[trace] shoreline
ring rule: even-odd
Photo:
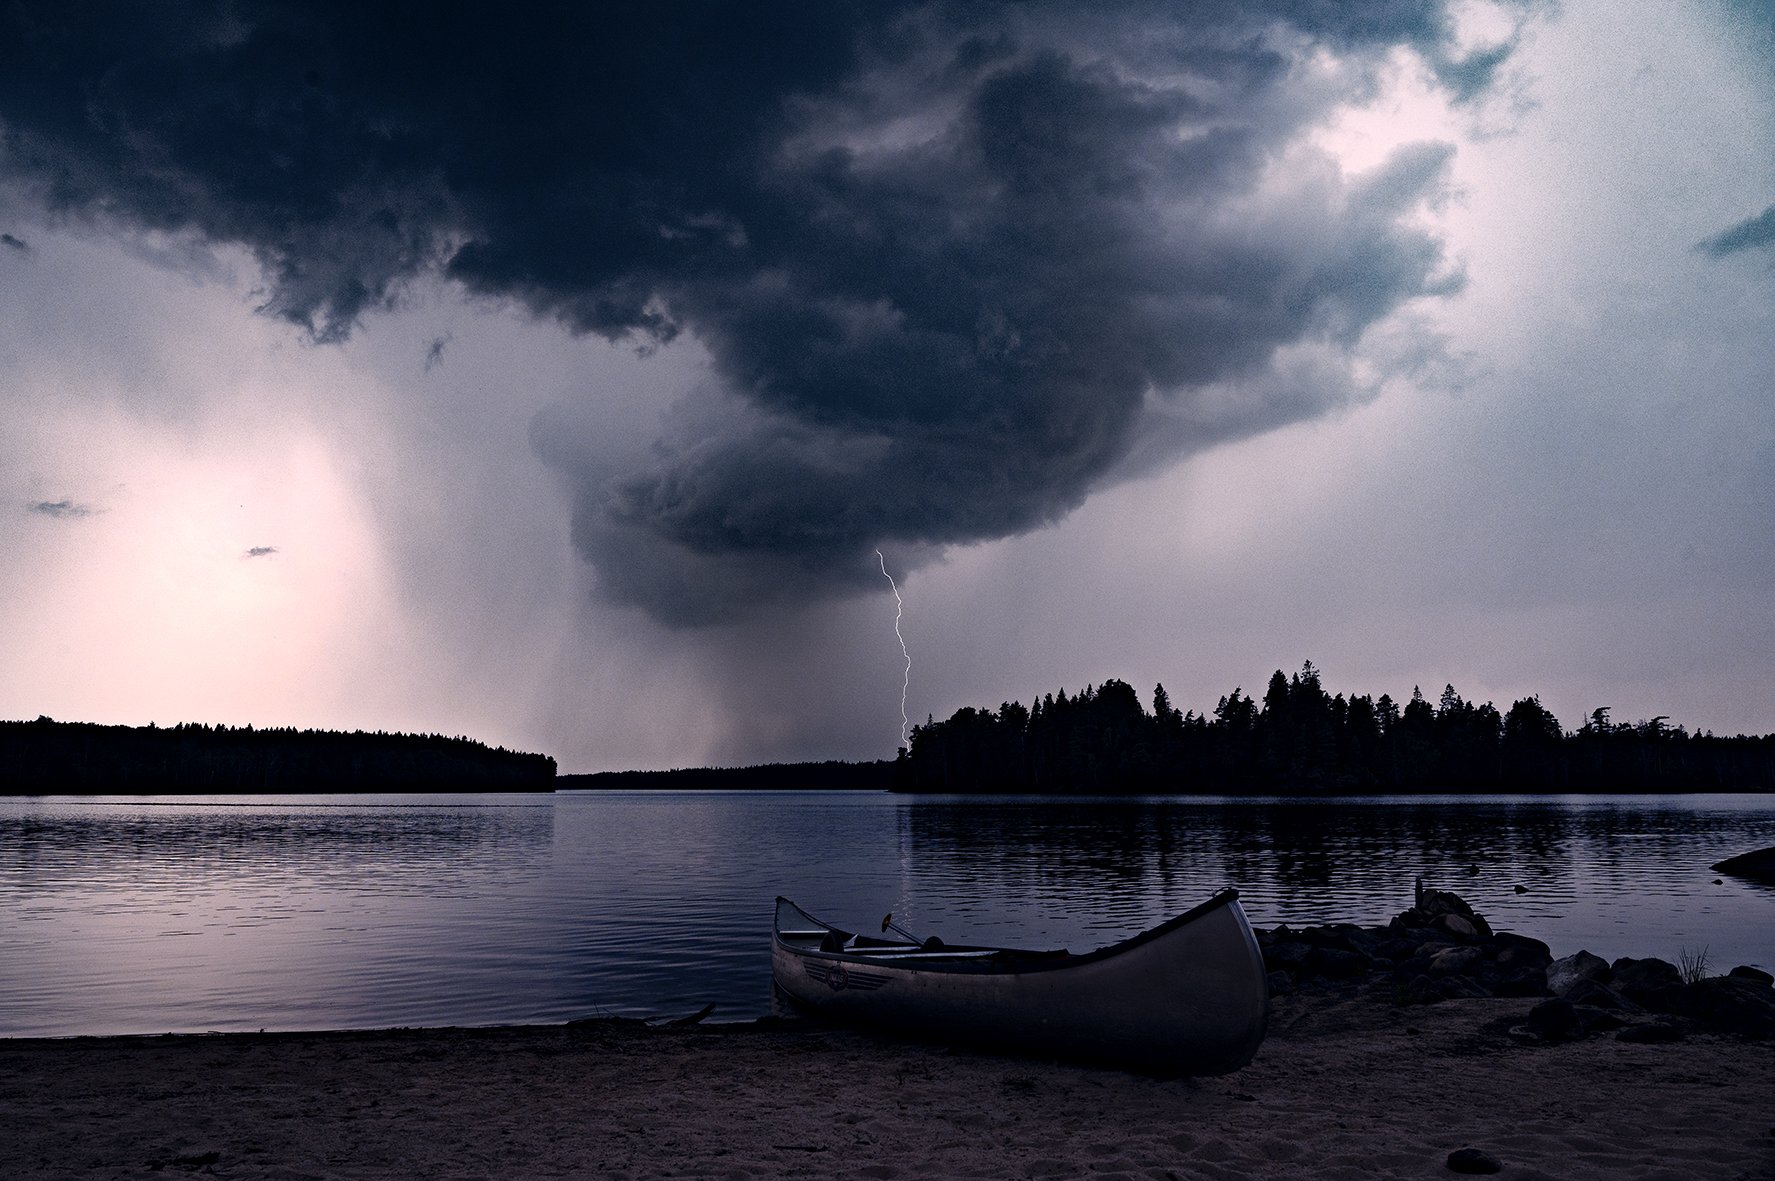
[[[9,1128],[9,1177],[218,1175],[236,1178],[812,1176],[1442,1177],[1450,1152],[1475,1147],[1501,1162],[1503,1178],[1775,1178],[1775,1044],[1704,1033],[1658,1046],[1599,1037],[1542,1046],[1509,1038],[1534,1002],[1490,997],[1402,1007],[1350,992],[1276,998],[1269,1036],[1252,1065],[1224,1077],[1168,1079],[964,1050],[798,1019],[667,1028],[619,1018],[568,1025],[0,1040],[0,1123]]]

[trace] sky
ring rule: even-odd
[[[522,5],[492,21],[472,7],[268,3],[11,4],[0,21],[0,717],[375,728],[458,734],[555,756],[563,771],[891,757],[908,722],[1119,678],[1197,712],[1311,659],[1329,691],[1511,701],[1535,693],[1571,729],[1595,708],[1727,734],[1775,730],[1775,5],[1739,2],[1432,2]]]

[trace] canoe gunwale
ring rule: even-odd
[[[967,946],[948,946],[943,949],[958,956],[953,962],[938,962],[939,951],[930,962],[919,963],[912,957],[890,959],[862,952],[830,951],[793,945],[783,938],[783,931],[773,922],[773,942],[789,954],[810,959],[860,964],[890,963],[901,970],[921,972],[1022,975],[1031,973],[1068,970],[1109,959],[1167,935],[1239,899],[1236,888],[1225,887],[1201,903],[1164,922],[1118,942],[1083,953],[1073,953]],[[776,899],[779,909],[785,903],[803,916],[827,930],[842,930],[811,915],[793,901],[779,894]],[[994,963],[978,955],[982,952],[1006,952],[1008,959]]]

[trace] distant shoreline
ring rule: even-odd
[[[896,763],[887,760],[855,763],[831,760],[818,762],[770,764],[729,768],[705,767],[647,771],[619,771],[556,775],[554,790],[697,790],[892,791],[896,783]]]
[[[0,721],[0,795],[243,795],[308,793],[323,783],[327,794],[458,791],[491,792],[553,791],[557,765],[549,756],[490,747],[462,736],[195,725],[137,727],[60,721],[41,716],[33,721]]]

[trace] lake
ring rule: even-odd
[[[1775,796],[1410,797],[1382,799],[1044,798],[908,797],[871,793],[616,792],[518,796],[0,798],[0,1036],[555,1022],[593,1015],[685,1014],[714,1001],[718,1019],[748,1019],[770,1011],[768,945],[773,896],[785,893],[822,918],[861,930],[891,910],[900,926],[955,941],[1090,948],[1136,933],[1232,884],[1255,925],[1384,921],[1410,903],[1415,879],[1463,894],[1496,926],[1544,938],[1559,956],[1584,948],[1611,959],[1707,949],[1711,969],[1775,964],[1775,890],[1719,877],[1709,864],[1775,842]]]

